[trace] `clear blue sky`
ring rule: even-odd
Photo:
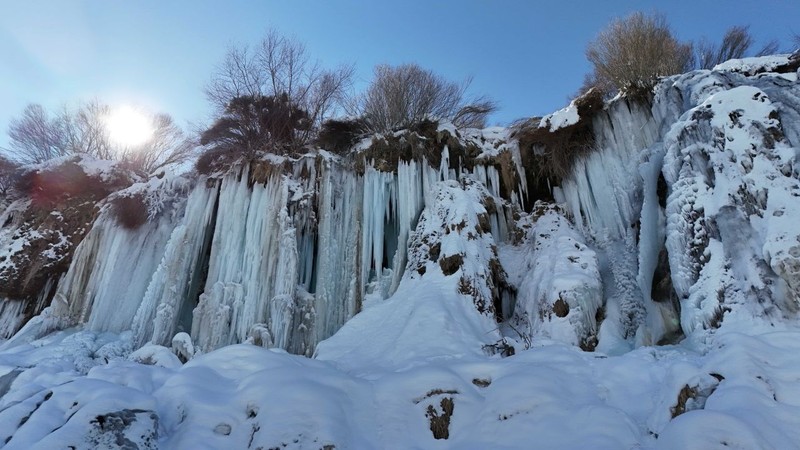
[[[717,41],[730,25],[749,25],[759,43],[775,37],[787,48],[791,32],[800,33],[800,0],[719,0],[673,1],[617,0],[568,1],[558,0],[514,1],[355,1],[188,0],[86,1],[5,0],[0,15],[0,146],[7,143],[6,132],[9,119],[19,113],[29,101],[50,107],[95,98],[111,103],[130,103],[173,115],[180,123],[208,121],[210,111],[201,89],[229,43],[255,43],[270,26],[305,43],[311,55],[330,67],[342,62],[356,63],[359,87],[369,80],[374,64],[416,62],[456,81],[472,75],[472,93],[489,95],[500,103],[502,109],[490,120],[494,123],[506,123],[521,117],[546,114],[563,106],[580,85],[589,67],[583,54],[586,45],[608,21],[636,10],[664,12],[680,39],[695,39],[706,36]]]

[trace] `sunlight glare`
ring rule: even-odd
[[[152,137],[154,131],[152,120],[144,113],[126,105],[114,108],[108,116],[106,124],[110,140],[114,143],[123,146],[135,146],[143,144]]]

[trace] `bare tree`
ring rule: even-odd
[[[496,103],[483,97],[469,103],[464,97],[471,80],[468,79],[460,83],[450,81],[415,64],[404,64],[398,66],[380,65],[375,68],[375,76],[366,92],[357,103],[357,114],[363,116],[370,131],[379,132],[405,127],[426,119],[445,120],[451,121],[457,126],[483,127],[487,116],[496,109]]]
[[[73,108],[63,107],[55,114],[49,114],[41,105],[33,104],[27,106],[20,117],[12,120],[8,129],[10,145],[6,152],[12,159],[21,163],[38,163],[57,157],[71,154],[84,153],[102,159],[124,161],[129,167],[148,173],[166,165],[185,161],[192,156],[195,146],[193,142],[187,138],[171,117],[165,114],[152,115],[153,135],[143,144],[133,147],[113,143],[109,136],[107,119],[113,108],[107,105],[94,100]]]
[[[660,77],[684,72],[692,66],[692,45],[681,43],[676,39],[662,14],[648,15],[638,12],[627,17],[613,21],[608,27],[601,31],[594,41],[590,42],[586,51],[587,59],[592,63],[597,80],[623,91],[650,89]]]
[[[293,107],[307,112],[312,125],[300,133],[297,137],[302,143],[307,143],[319,127],[343,101],[344,95],[351,84],[354,71],[354,65],[344,65],[332,70],[323,69],[318,61],[311,60],[304,45],[295,39],[286,37],[271,29],[256,47],[230,46],[221,64],[217,67],[205,89],[207,98],[216,107],[220,116],[224,113],[233,99],[241,97],[269,97],[278,98],[285,94]]]
[[[261,69],[256,52],[247,46],[238,47],[230,45],[222,62],[216,66],[214,73],[205,88],[206,97],[218,111],[224,111],[230,100],[237,97],[259,95],[266,81],[265,74]]]
[[[719,64],[730,59],[736,59],[745,57],[751,54],[751,50],[754,43],[754,39],[751,34],[748,26],[733,26],[727,30],[723,37],[722,42],[718,45],[704,39],[695,45],[695,67],[699,69],[710,69]],[[763,56],[773,54],[778,51],[779,45],[777,41],[773,40],[768,42],[760,49],[753,56]]]
[[[110,114],[111,108],[97,100],[93,100],[79,106],[73,110],[63,107],[59,117],[70,153],[85,153],[105,160],[119,159],[119,155],[112,146],[105,120]]]
[[[187,136],[170,115],[166,114],[157,114],[152,117],[153,125],[153,134],[146,142],[134,147],[126,147],[120,151],[119,159],[126,162],[131,166],[146,173],[151,173],[166,166],[185,162],[194,156],[197,143],[194,139]]]
[[[64,155],[69,153],[69,146],[66,139],[65,130],[65,125],[59,117],[52,117],[40,104],[28,104],[19,118],[11,119],[8,129],[8,134],[10,141],[10,145],[6,151],[10,157],[22,163],[36,163]]]
[[[18,165],[9,159],[0,155],[0,206],[2,203],[2,197],[6,197],[14,181],[14,175],[18,167]]]

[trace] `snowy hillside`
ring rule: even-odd
[[[459,130],[448,124],[365,137],[349,153],[337,155],[319,148],[294,156],[268,155],[206,174],[160,175],[147,180],[87,158],[28,168],[28,186],[0,217],[0,448],[224,448],[279,449],[532,448],[787,449],[800,447],[800,291],[800,55],[747,59],[661,80],[650,99],[619,97],[597,107],[580,98],[553,115],[532,120],[534,143],[511,129]],[[593,144],[561,174],[543,174],[537,163],[564,136],[579,136]],[[94,187],[82,190],[59,178],[63,192],[42,183],[64,170]]]

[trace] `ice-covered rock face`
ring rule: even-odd
[[[624,350],[626,346],[669,341],[682,329],[686,334],[701,327],[717,326],[725,313],[743,304],[743,314],[772,320],[797,309],[798,233],[790,224],[797,223],[798,197],[796,161],[800,139],[800,105],[796,72],[798,56],[733,61],[712,71],[699,71],[661,81],[651,102],[617,99],[592,119],[597,150],[575,165],[556,193],[598,254],[607,314],[600,331],[600,348],[605,351]]]
[[[507,129],[463,130],[434,123],[362,140],[347,155],[335,156],[322,149],[291,157],[268,154],[211,176],[154,178],[85,205],[88,216],[76,239],[69,238],[56,222],[67,216],[50,213],[25,226],[29,203],[52,201],[38,192],[10,206],[0,217],[0,279],[0,294],[13,299],[0,302],[0,331],[6,338],[54,299],[13,341],[20,343],[56,329],[79,325],[96,332],[131,330],[136,348],[149,343],[168,347],[177,333],[199,354],[242,341],[308,355],[354,316],[395,298],[402,284],[429,285],[434,278],[438,287],[470,300],[467,323],[480,316],[472,331],[486,333],[482,324],[502,324],[489,342],[462,332],[461,338],[486,345],[500,338],[553,339],[609,353],[625,352],[636,346],[670,342],[737,312],[773,320],[795,313],[800,296],[800,243],[796,229],[798,193],[797,145],[800,140],[800,104],[797,80],[797,56],[745,61],[662,80],[652,99],[619,98],[605,104],[595,95],[539,122],[540,131],[561,136],[550,141],[536,133],[533,146],[556,142],[545,158],[576,134],[586,146],[558,173],[561,183],[551,194],[562,206],[534,219],[518,215],[551,189],[545,181],[529,193],[526,180],[550,180],[525,172],[536,148]],[[84,176],[113,184],[114,171],[97,162],[78,164]],[[38,256],[17,266],[25,241]],[[8,295],[9,286],[35,286],[24,296]],[[527,236],[513,225],[528,223]],[[406,298],[420,293],[406,289]]]
[[[99,211],[98,204],[114,191],[124,188],[134,181],[135,175],[108,161],[99,161],[84,154],[55,159],[42,164],[24,167],[16,180],[15,190],[18,198],[0,213],[0,339],[8,339],[32,316],[41,312],[50,302],[54,294],[60,277],[68,270],[74,251],[89,231]]]
[[[497,250],[491,232],[491,224],[487,207],[495,209],[495,201],[482,185],[468,178],[457,181],[444,182],[439,188],[434,199],[422,213],[416,229],[409,239],[409,259],[406,269],[407,282],[434,278],[447,280],[457,287],[458,292],[470,299],[479,313],[502,319],[502,292],[507,286],[504,272],[497,258]]]
[[[525,184],[517,148],[509,143],[505,130],[460,130],[441,125],[419,135],[414,132],[395,133],[388,140],[376,137],[368,148],[358,149],[343,159],[322,150],[294,157],[272,155],[209,177],[157,177],[111,195],[73,259],[64,260],[69,269],[60,283],[52,285],[56,300],[15,340],[21,343],[53,330],[82,324],[94,332],[133,330],[136,347],[149,343],[169,346],[176,333],[189,333],[198,353],[243,341],[311,356],[317,342],[329,337],[359,311],[394,294],[404,276],[409,239],[424,206],[435,200],[434,186],[441,181],[465,176],[484,187],[488,211],[482,212],[481,232],[501,241],[508,236],[507,217],[525,201]],[[484,309],[490,316],[500,295],[497,287],[486,287],[465,275],[463,290],[479,289]],[[9,302],[4,302],[0,321],[23,325]],[[499,273],[499,264],[490,270]]]
[[[678,78],[675,85],[680,89],[714,80],[718,88],[698,97],[699,104],[683,114],[666,136],[664,174],[671,191],[667,204],[667,241],[675,288],[682,301],[682,327],[687,333],[701,327],[718,326],[727,315],[764,317],[770,322],[797,310],[800,231],[797,226],[800,215],[800,181],[796,164],[798,149],[787,137],[787,131],[797,134],[798,124],[790,119],[796,114],[798,87],[773,78],[746,79],[740,76],[701,75]],[[773,101],[767,91],[779,89],[796,104]]]

